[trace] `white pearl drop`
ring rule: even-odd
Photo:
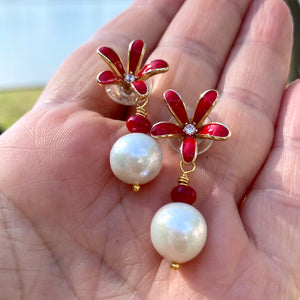
[[[207,235],[207,229],[205,220],[200,212],[192,206],[186,203],[174,202],[175,203],[170,203],[160,208],[154,216],[151,225],[151,239],[154,247],[158,252],[161,255],[165,258],[173,262],[179,263],[183,263],[191,260],[198,255],[204,246]]]
[[[118,139],[113,146],[110,153],[110,163],[113,174],[122,181],[129,184],[144,184],[155,178],[160,172],[162,165],[162,152],[156,141],[148,135],[141,133],[130,133]]]

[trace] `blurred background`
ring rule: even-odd
[[[96,30],[130,6],[133,0],[7,0],[0,0],[0,131],[6,129],[31,108],[39,96],[43,88],[63,61],[78,47],[86,41]]]
[[[127,8],[134,0],[4,0],[0,0],[0,123],[0,132],[6,129],[31,108],[46,84],[59,66],[71,52],[83,43],[100,27]],[[293,56],[289,81],[300,77],[300,0],[286,0],[290,7],[293,14],[295,26],[295,38]]]

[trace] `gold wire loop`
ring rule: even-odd
[[[143,117],[147,117],[147,114],[145,109],[143,108],[145,107],[137,106],[136,109],[136,115],[143,116]]]
[[[180,162],[180,168],[183,173],[183,175],[186,175],[195,171],[196,167],[196,166],[195,162],[193,162],[190,164],[183,163],[185,162],[182,159]],[[190,165],[193,167],[188,170],[184,170],[183,166],[184,164],[186,165]]]
[[[147,105],[149,100],[147,99],[149,98],[137,98],[136,101],[136,105],[139,107],[143,108]]]
[[[136,106],[137,104],[136,111],[136,115],[141,115],[139,116],[147,117],[147,113],[146,112],[145,107],[148,103],[148,98],[144,99],[138,98],[136,100]]]
[[[177,181],[179,185],[183,185],[187,186],[189,183],[190,179],[189,179],[187,174],[185,172],[182,176],[178,177],[178,180]]]

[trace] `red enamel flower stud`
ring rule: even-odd
[[[166,61],[160,59],[151,61],[141,69],[142,62],[145,52],[146,47],[144,42],[140,40],[134,40],[129,45],[127,66],[126,70],[119,55],[111,48],[106,46],[98,48],[97,52],[100,57],[108,64],[112,71],[104,71],[99,74],[97,78],[98,84],[107,86],[106,90],[109,96],[115,101],[124,105],[136,105],[137,100],[144,99],[149,96],[149,88],[146,82],[149,78],[157,74],[167,72],[169,67]]]
[[[172,189],[171,194],[172,203],[167,204],[158,210],[152,219],[150,232],[153,246],[163,257],[171,261],[171,267],[175,269],[179,269],[179,264],[190,261],[200,253],[205,244],[207,235],[207,228],[205,220],[201,213],[191,205],[196,201],[197,195],[196,190],[189,185],[189,179],[188,174],[194,171],[196,167],[195,162],[198,152],[197,147],[197,140],[201,139],[220,140],[225,140],[229,138],[231,134],[229,129],[226,125],[216,122],[205,124],[204,123],[212,109],[216,104],[219,96],[217,90],[209,90],[202,94],[199,99],[192,118],[189,118],[185,105],[180,96],[175,90],[169,90],[164,93],[164,99],[171,113],[178,123],[161,122],[154,125],[151,129],[150,133],[155,138],[183,138],[180,149],[181,157],[180,167],[183,175],[178,178],[178,185]]]
[[[164,99],[171,113],[174,117],[178,124],[167,122],[161,122],[154,125],[151,130],[151,135],[155,138],[183,138],[181,149],[182,158],[184,163],[188,164],[192,163],[196,160],[198,151],[197,150],[197,139],[224,140],[228,139],[231,134],[229,129],[226,125],[216,122],[203,125],[206,118],[217,102],[219,95],[216,90],[209,90],[202,94],[199,99],[192,118],[190,119],[187,112],[186,107],[179,94],[173,90],[169,90],[164,93]]]

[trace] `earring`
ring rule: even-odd
[[[156,123],[151,129],[150,133],[153,138],[178,138],[182,139],[180,150],[181,159],[180,163],[180,167],[182,174],[178,179],[178,185],[172,189],[171,194],[172,203],[167,204],[159,209],[152,219],[150,232],[153,245],[156,250],[165,258],[171,261],[171,268],[178,269],[180,264],[191,260],[198,255],[204,246],[207,234],[207,229],[205,220],[200,212],[192,206],[197,197],[196,191],[189,185],[189,179],[188,175],[197,169],[195,163],[198,153],[198,147],[201,148],[201,142],[207,140],[226,140],[230,137],[231,133],[228,127],[222,123],[212,122],[205,124],[208,115],[218,101],[219,95],[216,90],[208,90],[201,95],[197,103],[193,116],[189,118],[186,107],[179,94],[173,90],[169,90],[164,93],[164,99],[167,106],[177,123],[165,122]]]
[[[151,127],[145,108],[148,102],[148,98],[150,90],[148,81],[150,77],[168,71],[168,64],[163,60],[153,60],[141,68],[146,46],[144,42],[140,40],[134,40],[129,45],[127,66],[126,70],[119,55],[111,48],[106,46],[98,48],[97,52],[101,59],[105,61],[111,69],[111,71],[104,71],[97,75],[97,81],[100,85],[104,85],[108,96],[115,102],[125,105],[136,105],[136,114],[132,116],[127,120],[126,125],[130,133],[118,139],[113,146],[110,153],[110,163],[112,171],[117,178],[126,183],[132,185],[134,191],[138,191],[141,185],[149,182],[155,178],[160,172],[162,164],[162,153],[160,147],[152,137],[148,135]]]

